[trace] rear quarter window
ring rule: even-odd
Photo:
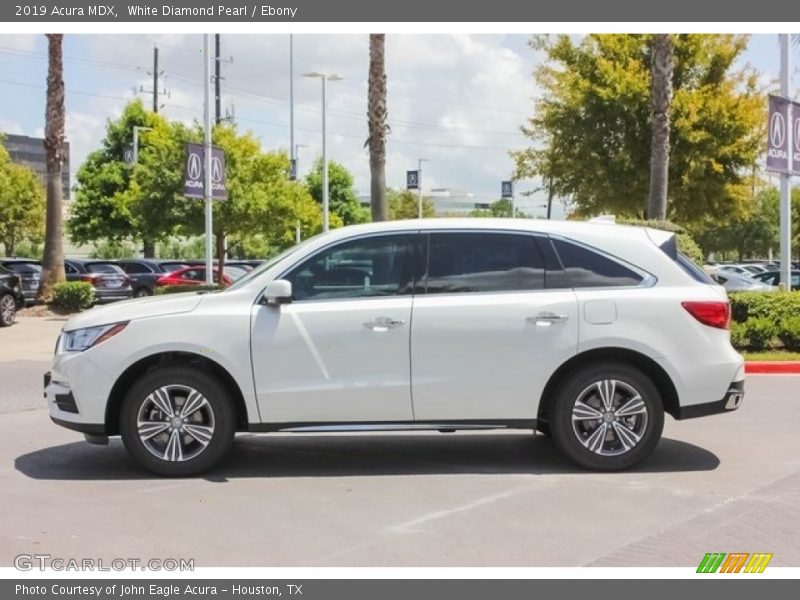
[[[617,287],[636,286],[643,282],[644,277],[622,264],[586,247],[553,237],[552,242],[568,280],[573,288]]]

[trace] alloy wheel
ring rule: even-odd
[[[590,384],[578,395],[574,402],[571,415],[573,432],[584,447],[593,453],[603,456],[615,456],[627,453],[639,444],[643,437],[648,424],[648,414],[647,407],[640,393],[630,384],[614,379],[603,379]]]

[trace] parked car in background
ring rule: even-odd
[[[155,293],[156,283],[159,277],[192,266],[189,263],[173,259],[143,259],[119,259],[115,261],[130,278],[133,291],[133,297],[141,297],[150,296]]]
[[[732,264],[718,264],[716,267],[718,272],[723,271],[727,273],[734,273],[746,276],[750,276],[754,274],[754,271],[748,269],[746,265]]]
[[[203,266],[189,266],[169,274],[165,274],[157,279],[156,284],[158,286],[195,285],[205,285],[206,281],[206,268]],[[229,286],[237,279],[246,274],[245,270],[238,267],[234,267],[226,265],[223,272],[221,285],[225,286]],[[215,269],[213,273],[213,279],[215,283],[220,284],[219,269]]]
[[[780,270],[774,270],[758,274],[754,276],[754,279],[768,285],[777,287],[780,282]],[[800,271],[794,270],[790,272],[791,282],[791,290],[800,290]]]
[[[25,306],[25,299],[21,287],[20,276],[4,267],[0,266],[0,327],[4,327],[12,325],[16,317],[16,311]]]
[[[119,433],[128,452],[143,466],[163,475],[184,476],[206,472],[229,452],[236,432],[434,431],[503,429],[544,430],[563,453],[585,468],[605,471],[629,468],[649,456],[659,442],[666,413],[678,420],[735,411],[744,398],[744,359],[730,346],[730,305],[723,290],[677,250],[673,233],[640,227],[532,219],[417,219],[341,227],[304,241],[217,293],[164,296],[86,311],[65,324],[44,386],[53,422],[87,434],[87,440],[98,444]],[[195,277],[202,281],[202,268],[190,268]]]
[[[109,260],[67,258],[65,262],[66,281],[84,281],[92,284],[95,289],[95,298],[98,303],[102,303],[120,300],[131,299],[133,292],[130,283],[130,279],[118,265]]]
[[[33,259],[21,258],[0,258],[0,266],[4,267],[15,274],[19,276],[21,288],[27,305],[31,305],[34,303],[36,294],[38,290],[41,270],[41,265],[39,261]]]
[[[713,277],[717,282],[724,287],[727,292],[750,291],[773,291],[777,289],[748,275],[728,270],[718,270]]]
[[[263,261],[241,260],[236,259],[232,260],[225,260],[225,266],[229,266],[236,267],[248,272],[252,270],[259,265]]]

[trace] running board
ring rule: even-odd
[[[408,431],[430,431],[451,432],[457,430],[469,430],[473,431],[503,429],[536,429],[536,421],[529,419],[515,419],[511,420],[484,420],[395,422],[389,422],[367,423],[363,422],[345,423],[272,423],[250,424],[247,430],[251,432],[325,433],[348,432],[385,432]]]

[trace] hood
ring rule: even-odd
[[[64,331],[69,331],[77,329],[142,318],[162,316],[189,312],[195,309],[202,300],[202,294],[193,292],[174,294],[122,301],[96,307],[74,316],[68,320],[64,326]]]

